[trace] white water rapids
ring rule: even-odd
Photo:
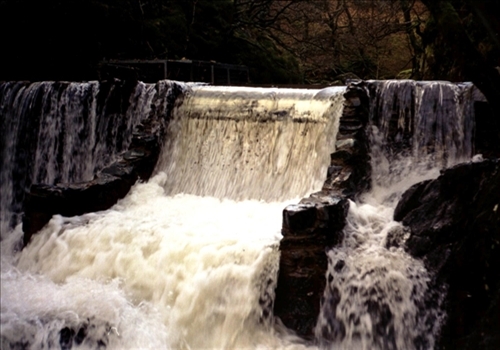
[[[387,180],[387,173],[375,171],[373,191],[365,196],[362,203],[351,203],[343,244],[328,253],[330,265],[326,275],[328,286],[317,329],[318,343],[305,343],[267,315],[259,300],[273,298],[278,265],[282,211],[286,205],[321,188],[334,144],[343,101],[344,88],[320,90],[293,90],[195,87],[170,124],[167,141],[155,175],[149,182],[136,184],[128,195],[107,211],[68,218],[56,215],[32,240],[26,248],[19,252],[22,233],[19,226],[1,242],[1,348],[128,349],[144,348],[193,349],[295,349],[325,347],[337,349],[417,348],[415,338],[430,348],[441,317],[432,310],[421,313],[420,298],[425,291],[427,274],[421,263],[412,259],[397,247],[385,248],[389,232],[406,233],[391,219],[396,197],[391,195],[422,179],[437,176],[436,170],[427,169],[415,177],[406,176],[404,184],[392,191],[380,178]],[[384,151],[372,157],[373,167],[391,163]],[[421,327],[419,323],[431,320],[435,323]]]

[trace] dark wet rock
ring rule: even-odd
[[[90,318],[76,317],[71,320],[65,319],[64,315],[58,315],[54,318],[48,315],[43,315],[29,319],[10,320],[9,326],[16,331],[5,332],[0,339],[1,349],[59,349],[63,350],[76,349],[106,349],[110,343],[116,343],[120,336],[116,327],[104,320],[93,317]]]
[[[500,118],[494,114],[489,104],[485,101],[480,101],[478,96],[475,100],[479,100],[474,103],[475,117],[475,152],[484,156],[484,158],[500,158]]]
[[[326,282],[325,276],[328,261],[324,250],[339,243],[341,239],[341,232],[344,226],[348,208],[348,201],[345,199],[328,197],[323,199],[313,198],[309,201],[305,200],[300,204],[287,206],[283,213],[283,238],[280,244],[281,256],[274,311],[275,316],[279,317],[286,326],[294,330],[300,335],[312,338],[313,332],[320,309],[320,299],[323,294]]]
[[[439,178],[415,185],[404,194],[396,209],[394,218],[410,228],[411,234],[406,244],[407,251],[414,256],[423,259],[427,268],[434,273],[430,287],[431,292],[448,286],[444,301],[444,308],[447,314],[438,343],[438,348],[447,349],[500,349],[500,311],[499,307],[500,281],[500,160],[487,160],[481,162],[463,164],[443,171]],[[428,298],[430,304],[436,297],[435,293],[430,292]]]
[[[133,172],[120,176],[114,176],[110,174],[101,173],[92,181],[83,183],[66,185],[60,184],[56,186],[46,185],[33,185],[25,200],[25,216],[23,221],[24,239],[24,245],[28,244],[32,234],[36,232],[42,228],[54,214],[60,214],[64,216],[73,216],[107,209],[113,205],[127,194],[129,190],[138,178],[137,173]]]
[[[366,131],[366,127],[369,117],[369,104],[368,93],[365,82],[350,82],[344,95],[345,99],[343,113],[340,119],[336,145],[336,150],[331,156],[331,163],[327,173],[327,177],[322,190],[335,196],[343,196],[353,199],[360,194],[368,190],[370,186],[371,167],[370,162],[368,136]]]
[[[344,269],[345,263],[343,260],[340,260],[335,264],[334,269],[337,273],[338,272],[342,271],[343,267]]]
[[[320,310],[320,302],[325,289],[328,263],[326,251],[341,242],[343,229],[345,225],[349,204],[347,198],[353,199],[358,195],[369,189],[371,169],[367,134],[365,129],[368,122],[369,104],[367,92],[364,82],[351,82],[344,95],[345,99],[343,113],[340,119],[339,132],[337,136],[336,151],[331,156],[331,163],[327,173],[327,178],[321,191],[301,200],[300,204],[288,206],[284,211],[282,232],[284,237],[280,244],[280,267],[274,309],[275,316],[279,317],[286,326],[305,338],[312,338]],[[321,332],[329,341],[342,338],[345,334],[345,326],[333,317]],[[335,310],[336,305],[330,303],[329,306]]]
[[[409,236],[410,232],[408,228],[399,226],[395,226],[397,227],[392,228],[387,234],[385,245],[386,248],[397,247],[402,247],[405,242]]]
[[[59,342],[61,349],[62,350],[68,350],[72,348],[73,338],[75,334],[75,332],[72,328],[64,327],[60,332],[60,338]]]
[[[100,325],[98,321],[92,320],[87,320],[88,323],[84,323],[74,328],[66,327],[60,330],[59,335],[59,343],[61,350],[69,350],[75,347],[80,347],[84,344],[84,347],[99,349],[105,349],[109,342],[109,338],[114,336],[117,334],[109,324]]]

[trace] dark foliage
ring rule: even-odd
[[[388,0],[384,1],[338,0],[101,0],[0,0],[0,49],[0,80],[82,80],[99,79],[99,63],[111,59],[189,59],[248,65],[253,83],[331,83],[342,73],[352,72],[363,78],[394,78],[400,71],[404,77],[458,81],[472,80],[488,96],[489,85],[500,85],[491,77],[500,76],[493,68],[500,65],[500,22],[495,14],[495,0]]]
[[[272,41],[256,36],[245,37],[241,35],[241,28],[236,26],[236,15],[243,16],[245,11],[236,14],[237,9],[233,1],[187,0],[68,0],[0,0],[0,30],[3,34],[0,44],[2,51],[0,66],[0,80],[85,80],[98,79],[99,62],[111,59],[179,59],[184,57],[199,60],[213,60],[225,63],[246,64],[256,69],[258,80],[281,83],[298,82],[297,66],[293,59],[283,57]]]

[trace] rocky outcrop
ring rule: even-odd
[[[347,200],[336,197],[326,197],[321,200],[317,197],[315,202],[311,200],[295,205],[288,206],[283,213],[283,238],[280,244],[281,257],[274,309],[274,314],[289,328],[306,337],[312,337],[320,309],[320,301],[324,291],[326,282],[325,275],[328,263],[325,250],[339,243],[342,237],[341,232],[344,226],[349,205]]]
[[[439,298],[438,291],[444,291],[444,307],[447,316],[444,322],[438,344],[439,349],[500,349],[500,177],[500,160],[488,160],[483,162],[463,164],[443,171],[439,178],[414,185],[404,194],[395,211],[394,218],[410,228],[411,234],[406,243],[406,250],[415,257],[423,259],[428,270],[433,273],[427,301],[427,305],[435,305]]]
[[[41,184],[33,184],[29,192],[25,195],[23,224],[24,244],[28,244],[33,234],[40,230],[50,219],[55,214],[73,216],[108,209],[127,194],[130,189],[138,180],[145,181],[151,176],[158,159],[165,134],[166,127],[171,117],[171,113],[175,105],[182,102],[180,96],[184,88],[178,83],[164,81],[157,84],[157,98],[152,102],[151,111],[148,117],[136,128],[129,149],[121,155],[120,159],[106,167],[95,176],[93,180],[81,183],[49,185]]]
[[[326,250],[340,243],[349,205],[347,199],[355,197],[369,188],[370,162],[368,151],[368,143],[365,126],[368,120],[368,98],[363,83],[352,82],[347,88],[343,113],[340,123],[335,152],[331,156],[331,164],[328,170],[327,178],[321,191],[301,200],[300,204],[287,206],[283,213],[282,239],[280,243],[281,256],[274,308],[274,313],[286,326],[305,338],[312,338],[316,324],[326,283],[325,277],[328,265]]]

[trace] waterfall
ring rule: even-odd
[[[118,154],[127,149],[132,137],[133,129],[148,113],[155,90],[152,84],[127,85],[119,82],[104,83],[94,82],[83,83],[55,82],[8,82],[0,84],[0,123],[2,127],[2,148],[0,156],[1,199],[0,204],[1,236],[3,240],[9,230],[20,222],[24,193],[32,183],[54,184],[59,183],[73,183],[91,180],[95,173],[113,160]]]
[[[437,176],[438,170],[470,159],[473,155],[474,111],[475,88],[471,83],[455,84],[447,82],[383,81],[385,82],[374,82],[372,86],[374,90],[370,108],[371,124],[371,150],[373,174],[372,183],[375,193],[379,187],[381,191],[399,194],[412,184],[428,178],[429,171]]]
[[[351,202],[346,224],[343,243],[328,252],[327,286],[323,297],[322,308],[316,329],[316,335],[322,345],[344,349],[433,349],[443,316],[440,306],[445,286],[432,303],[425,299],[429,274],[422,262],[413,258],[403,250],[403,245],[410,232],[393,220],[394,209],[403,191],[418,182],[437,177],[441,168],[472,159],[472,139],[474,124],[472,104],[473,100],[473,88],[472,84],[459,85],[442,82],[385,81],[369,83],[371,98],[369,132],[370,140],[372,175],[372,189],[361,197],[359,202]]]
[[[15,247],[21,233],[18,229],[2,242],[2,345],[7,348],[30,347],[135,348],[304,348],[303,344],[285,330],[274,325],[271,313],[278,263],[282,209],[299,197],[320,189],[329,163],[329,155],[334,149],[336,129],[342,109],[344,88],[313,90],[226,88],[191,86],[184,104],[175,111],[155,176],[146,183],[137,183],[127,196],[109,210],[70,218],[55,215],[22,252],[16,252]]]
[[[343,88],[330,88],[318,91],[311,90],[239,88],[237,90],[225,87],[195,87],[191,95],[187,97],[170,126],[169,146],[165,147],[159,169],[167,173],[166,189],[168,194],[185,193],[238,200],[251,199],[271,201],[299,198],[321,189],[331,153],[334,149],[339,117],[342,111]]]
[[[368,129],[371,153],[372,189],[351,202],[342,243],[327,252],[326,286],[313,342],[302,341],[274,319],[271,313],[278,267],[282,212],[286,205],[321,189],[334,148],[345,87],[319,90],[272,89],[187,85],[182,105],[176,106],[154,175],[148,182],[136,183],[127,196],[109,210],[72,217],[54,216],[21,252],[18,247],[23,235],[19,226],[12,228],[18,221],[23,191],[33,182],[47,183],[85,181],[127,147],[133,128],[150,113],[158,113],[163,96],[154,85],[140,83],[130,86],[113,83],[4,83],[0,84],[2,208],[1,277],[1,348],[111,348],[237,349],[250,348],[312,349],[319,347],[347,349],[432,349],[442,318],[439,298],[431,304],[424,302],[429,274],[421,263],[402,250],[408,231],[392,219],[394,207],[402,192],[413,183],[439,175],[439,169],[470,158],[473,151],[472,85],[440,82],[373,82],[367,84],[371,103]]]

